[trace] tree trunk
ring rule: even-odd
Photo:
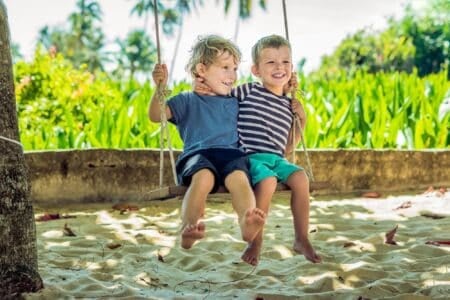
[[[6,139],[19,141],[18,123],[16,109],[13,77],[9,31],[6,8],[2,0],[0,0],[0,298],[17,298],[21,293],[30,292],[35,292],[44,287],[38,271],[36,239],[36,233],[33,210],[29,195],[30,190],[25,162],[24,154],[20,145]]]

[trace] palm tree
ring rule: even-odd
[[[107,60],[106,56],[102,51],[105,44],[105,37],[101,27],[95,23],[101,22],[102,16],[102,12],[99,3],[95,0],[77,0],[77,10],[69,16],[69,29],[59,28],[50,28],[47,26],[40,30],[39,41],[48,49],[54,47],[73,63],[77,67],[85,63],[88,69],[92,72],[96,70],[104,70],[104,64]]]
[[[185,15],[191,12],[191,8],[196,6],[196,4],[203,5],[203,0],[176,0],[175,4],[171,7],[167,7],[162,4],[160,0],[157,1],[159,15],[160,14],[162,17],[162,29],[164,34],[169,35],[173,35],[175,28],[177,28],[177,36],[176,43],[171,63],[169,74],[169,78],[171,78],[175,64],[183,31],[183,20]],[[154,11],[154,0],[137,0],[136,5],[132,9],[131,14],[135,13],[140,17],[144,16],[144,30],[146,30],[148,26],[149,15],[151,15]]]
[[[29,194],[29,183],[24,155],[20,143],[16,142],[19,138],[18,124],[15,101],[10,41],[6,10],[3,0],[0,0],[0,154],[0,281],[0,298],[18,298],[23,292],[35,292],[43,288],[43,283],[38,271],[36,237],[36,233],[33,210]]]
[[[127,70],[131,79],[134,77],[135,73],[139,72],[143,74],[150,74],[153,66],[156,60],[156,48],[149,36],[142,30],[136,30],[129,33],[124,41],[116,40],[117,44],[119,45],[120,51],[117,58],[118,66],[116,73],[120,74]]]
[[[234,40],[236,43],[239,31],[239,27],[241,20],[244,20],[250,17],[253,9],[253,1],[251,0],[239,0],[238,6],[239,12],[237,18],[235,27]],[[225,0],[224,3],[224,9],[226,15],[230,10],[232,0]],[[260,7],[264,10],[266,9],[266,1],[264,0],[259,0],[258,2]]]

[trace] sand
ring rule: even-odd
[[[162,202],[138,203],[138,210],[117,211],[112,209],[110,204],[85,205],[76,207],[50,208],[35,207],[36,218],[46,213],[68,214],[76,217],[37,223],[39,270],[46,288],[35,294],[25,295],[29,299],[117,298],[125,299],[450,299],[450,246],[426,244],[431,240],[450,240],[450,191],[445,193],[431,192],[425,194],[394,196],[385,195],[381,198],[312,199],[310,221],[311,241],[324,260],[322,264],[314,264],[292,251],[293,237],[292,219],[289,206],[288,193],[278,194],[274,200],[265,229],[265,240],[260,263],[256,268],[240,261],[240,256],[247,245],[240,240],[238,224],[227,198],[213,198],[208,204],[205,219],[207,233],[205,238],[189,250],[180,249],[178,236],[180,200],[174,199]],[[398,226],[394,245],[385,243],[385,233]],[[76,236],[64,236],[65,223]]]

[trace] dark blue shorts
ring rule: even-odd
[[[211,192],[212,193],[216,192],[220,185],[224,185],[225,178],[234,171],[239,170],[243,171],[247,176],[250,183],[249,168],[249,163],[247,155],[242,151],[235,149],[210,149],[206,150],[201,150],[190,155],[177,162],[176,169],[178,176],[178,180],[181,185],[188,186],[190,185],[193,175],[202,169],[209,169],[214,174],[215,180],[214,186]]]

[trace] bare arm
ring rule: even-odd
[[[284,91],[286,94],[291,93],[292,98],[291,101],[291,108],[294,115],[293,123],[288,136],[288,140],[285,151],[285,156],[287,157],[293,152],[300,141],[302,136],[301,132],[305,129],[306,123],[306,115],[302,105],[299,101],[295,99],[295,94],[298,87],[297,73],[293,72],[290,79],[288,83],[284,88]],[[295,131],[295,136],[293,142],[293,135]]]
[[[296,100],[292,100],[293,104],[291,105],[296,107],[298,106],[301,108],[293,108],[294,114],[293,124],[292,125],[289,133],[286,147],[285,152],[285,156],[288,157],[295,149],[299,143],[301,139],[302,135],[301,133],[304,131],[306,124],[306,116],[303,109],[302,105]],[[295,130],[295,136],[293,142],[293,136]],[[301,127],[298,126],[300,125]]]
[[[160,101],[165,101],[164,97],[164,90],[167,83],[168,76],[168,72],[166,64],[156,64],[152,74],[153,79],[156,85],[156,90],[155,90],[150,103],[148,111],[149,119],[153,122],[161,122],[161,110]],[[172,114],[170,108],[166,105],[166,116],[168,120],[172,118]]]

